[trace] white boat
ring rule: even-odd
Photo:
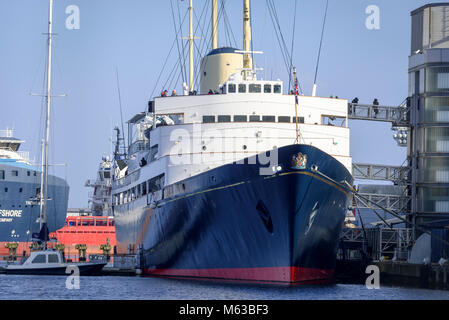
[[[33,251],[28,258],[20,264],[9,264],[3,269],[7,274],[46,275],[65,275],[70,274],[73,267],[78,268],[80,275],[92,275],[99,274],[106,263],[91,262],[75,263],[66,263],[64,258],[60,252],[56,250],[49,249],[45,250]]]

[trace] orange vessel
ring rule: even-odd
[[[69,216],[66,220],[66,226],[50,234],[50,238],[57,239],[58,243],[64,244],[65,248],[65,257],[78,256],[78,251],[75,246],[79,244],[83,244],[87,246],[86,255],[95,254],[103,254],[103,251],[99,247],[108,243],[111,247],[110,255],[113,255],[113,249],[116,244],[116,238],[114,222],[114,218],[107,216]]]

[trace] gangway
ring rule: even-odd
[[[400,106],[387,106],[368,104],[348,103],[348,118],[358,120],[365,120],[385,122],[389,122],[396,126],[406,127],[410,126],[409,115],[409,108],[405,100]]]
[[[383,181],[390,181],[396,184],[404,184],[409,181],[411,169],[410,167],[385,165],[365,164],[353,163],[352,169],[353,177],[356,179],[378,180]]]

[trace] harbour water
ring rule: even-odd
[[[2,288],[0,292],[0,300],[26,300],[164,300],[445,300],[449,299],[449,291],[431,290],[382,286],[378,289],[368,289],[362,284],[338,284],[322,286],[307,286],[289,287],[227,284],[142,277],[113,277],[109,276],[97,277],[80,277],[79,289],[67,289],[66,284],[67,277],[61,276],[28,276],[0,275],[0,281]]]

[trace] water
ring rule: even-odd
[[[2,274],[0,278],[0,300],[32,300],[36,299],[43,300],[53,299],[60,300],[123,300],[127,299],[138,300],[142,299],[155,300],[159,299],[170,300],[260,300],[315,300],[319,299],[346,300],[443,300],[449,299],[449,291],[431,290],[395,287],[385,287],[369,290],[364,285],[354,284],[338,284],[323,286],[310,286],[288,287],[251,285],[222,284],[207,282],[174,280],[170,279],[139,277],[113,277],[109,276],[97,277],[81,277],[79,290],[70,290],[66,288],[66,276],[32,276],[8,275]]]

